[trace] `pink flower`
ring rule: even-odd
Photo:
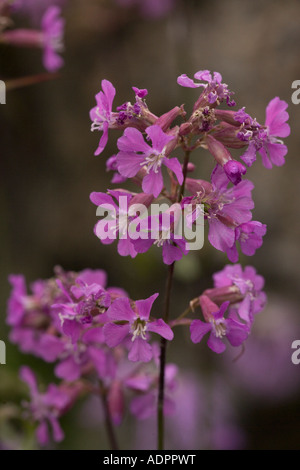
[[[149,317],[153,303],[159,294],[155,294],[144,300],[140,300],[136,301],[132,304],[128,298],[119,298],[114,301],[107,311],[108,322],[103,326],[104,337],[107,345],[112,348],[129,340],[127,344],[129,351],[128,359],[132,361],[136,361],[149,362],[153,356],[152,347],[147,341],[148,332],[153,332],[158,334],[168,340],[172,340],[174,335],[170,327],[161,319],[151,321]]]
[[[263,289],[265,281],[263,276],[257,274],[255,269],[251,266],[247,266],[243,269],[240,264],[228,265],[224,267],[224,269],[218,272],[213,275],[214,285],[217,288],[231,287],[235,286],[239,289],[241,296],[241,302],[236,302],[230,307],[231,311],[235,311],[241,319],[250,325],[253,324],[254,316],[262,310],[266,303],[266,295]]]
[[[145,226],[143,236],[135,239],[132,242],[137,253],[145,253],[154,245],[162,249],[163,262],[168,265],[171,265],[172,263],[181,259],[183,255],[187,255],[189,250],[187,241],[180,233],[179,231],[182,212],[180,205],[175,203],[164,212],[150,216],[140,223]]]
[[[210,332],[210,335],[207,344],[210,349],[217,353],[222,353],[226,348],[226,344],[223,342],[226,337],[232,346],[240,346],[247,338],[249,333],[249,329],[247,325],[232,318],[224,318],[224,315],[230,303],[229,301],[223,302],[220,308],[206,296],[202,295],[199,300],[206,322],[197,319],[193,321],[190,326],[191,339],[193,343],[199,343],[202,339],[204,335]]]
[[[112,105],[116,92],[114,87],[109,80],[102,80],[101,85],[103,91],[100,91],[95,97],[97,103],[96,107],[92,108],[90,112],[90,118],[92,122],[91,130],[94,131],[95,130],[102,131],[102,135],[100,139],[98,147],[94,154],[97,155],[101,154],[106,146],[108,139],[108,130],[115,122],[115,118],[112,112]]]
[[[64,61],[63,60],[58,53],[62,52],[63,48],[63,41],[65,21],[60,15],[62,10],[56,6],[50,6],[46,11],[42,19],[41,30],[27,29],[15,29],[3,32],[2,37],[3,42],[12,45],[24,47],[35,47],[42,48],[44,52],[43,57],[43,63],[45,68],[50,72],[54,72],[63,66]]]
[[[46,11],[42,19],[43,43],[44,51],[43,60],[44,66],[48,71],[52,72],[56,71],[62,67],[64,62],[58,53],[63,50],[63,39],[65,22],[63,18],[60,17],[61,11],[60,7],[55,6],[50,6]]]
[[[251,195],[253,184],[248,180],[244,180],[232,187],[228,187],[229,181],[225,172],[221,166],[217,165],[213,171],[211,177],[211,186],[208,182],[198,181],[196,179],[193,185],[189,180],[188,184],[195,193],[192,197],[183,198],[183,203],[198,204],[204,204],[205,210],[205,216],[208,220],[209,226],[208,240],[217,249],[221,251],[226,252],[235,244],[235,230],[238,226],[251,220],[252,217],[251,210],[255,207]],[[199,215],[195,210],[191,218],[192,223]]]
[[[200,83],[194,81],[185,74],[178,77],[177,82],[180,85],[184,87],[194,88],[203,87],[203,91],[199,99],[195,104],[194,109],[198,106],[200,100],[201,100],[202,107],[204,103],[212,105],[213,103],[219,104],[225,99],[228,106],[234,106],[235,102],[229,98],[233,93],[229,91],[227,84],[222,83],[222,75],[218,72],[214,72],[212,76],[209,70],[202,70],[195,73],[194,76],[195,79],[200,81]],[[208,83],[201,83],[206,82]]]
[[[242,110],[236,113],[236,119],[243,124],[237,136],[242,140],[249,142],[248,148],[241,158],[248,166],[252,165],[256,159],[256,152],[258,151],[262,157],[262,162],[265,167],[269,169],[273,166],[282,166],[285,162],[285,156],[287,153],[287,147],[278,137],[282,138],[287,137],[290,133],[290,126],[286,123],[290,115],[285,111],[289,104],[284,101],[279,99],[279,97],[275,97],[268,105],[266,109],[266,118],[264,127],[260,125]]]
[[[64,433],[59,423],[58,418],[70,403],[70,397],[68,393],[54,384],[49,385],[45,393],[41,393],[39,392],[35,375],[29,367],[23,366],[20,371],[20,377],[29,387],[31,399],[29,403],[25,403],[26,408],[35,422],[38,422],[38,426],[36,429],[36,436],[39,444],[44,445],[48,443],[50,439],[49,432],[49,425],[51,430],[54,441],[59,442],[64,439]]]
[[[266,225],[258,221],[249,221],[251,222],[244,223],[235,228],[235,242],[232,247],[228,248],[226,252],[229,260],[235,264],[238,260],[238,251],[236,245],[238,241],[241,248],[242,253],[248,256],[254,255],[257,249],[260,248],[263,242],[262,238],[266,233]]]
[[[125,177],[130,178],[134,177],[140,170],[144,169],[147,172],[143,179],[142,186],[144,192],[148,194],[153,194],[154,198],[158,196],[162,190],[164,185],[161,167],[163,165],[173,171],[180,185],[183,181],[183,175],[181,166],[177,158],[168,158],[168,144],[174,139],[174,135],[169,135],[163,132],[160,126],[154,125],[146,128],[146,133],[152,142],[152,147],[145,142],[142,134],[139,130],[130,127],[125,130],[123,135],[118,141],[117,167],[120,174]]]

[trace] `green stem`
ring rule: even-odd
[[[164,415],[163,411],[164,405],[165,377],[166,356],[167,342],[165,338],[162,338],[160,348],[160,369],[158,391],[157,421],[158,433],[157,446],[158,450],[164,450]],[[166,285],[165,296],[164,309],[164,313],[163,317],[164,321],[168,324],[169,320],[170,302],[173,277],[175,262],[173,262],[169,267]],[[177,200],[179,203],[183,196],[185,187],[185,183],[187,174],[187,169],[190,155],[190,151],[186,151],[183,166],[183,182],[179,189]]]
[[[163,412],[164,404],[165,374],[166,354],[167,342],[165,338],[161,338],[160,353],[160,372],[159,379],[158,402],[157,414],[158,424],[158,440],[157,444],[158,450],[164,450],[164,416]],[[169,317],[170,303],[172,282],[173,278],[174,267],[175,263],[172,263],[169,268],[166,286],[165,302],[164,309],[164,319],[166,323],[168,323]]]

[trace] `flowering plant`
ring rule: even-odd
[[[240,348],[246,343],[257,315],[262,312],[266,303],[263,278],[252,266],[239,264],[239,251],[250,257],[261,247],[266,230],[265,223],[252,219],[254,185],[246,176],[247,168],[254,164],[258,152],[266,168],[283,165],[287,148],[281,139],[289,135],[287,104],[276,96],[267,106],[265,123],[261,124],[245,112],[245,108],[237,108],[232,94],[220,73],[201,70],[194,74],[195,81],[184,74],[177,78],[178,85],[194,89],[195,102],[189,114],[184,105],[176,106],[159,117],[146,104],[147,90],[133,87],[134,103],[128,101],[114,108],[116,90],[110,81],[102,79],[101,90],[95,95],[96,105],[90,110],[91,130],[101,134],[95,155],[104,154],[108,139],[115,129],[124,133],[116,141],[116,153],[107,159],[107,170],[113,171],[112,184],[134,184],[136,189],[116,188],[90,194],[91,202],[97,206],[97,214],[103,215],[106,210],[113,214],[96,222],[94,232],[103,244],[111,244],[118,238],[118,254],[134,258],[149,250],[161,249],[162,261],[168,268],[163,311],[158,313],[154,302],[160,293],[150,293],[146,299],[135,299],[120,286],[110,286],[106,272],[101,269],[72,272],[56,267],[52,278],[34,282],[28,294],[23,275],[10,275],[12,290],[9,300],[7,321],[11,328],[10,339],[25,353],[32,354],[53,365],[58,384],[51,384],[45,393],[40,393],[34,373],[27,367],[21,368],[21,377],[29,387],[31,399],[26,406],[26,412],[36,424],[36,438],[42,446],[50,440],[50,433],[55,441],[61,441],[64,435],[58,419],[82,396],[93,394],[101,396],[107,430],[112,449],[118,449],[115,427],[121,423],[127,406],[135,417],[143,419],[157,412],[157,449],[163,449],[165,440],[165,415],[171,415],[175,405],[173,396],[179,371],[176,365],[167,363],[167,344],[174,340],[176,327],[187,328],[193,348],[208,334],[207,345],[214,353],[222,354],[226,347]],[[186,299],[186,310],[171,316],[170,307],[174,264],[195,248],[190,242],[191,231],[199,224],[202,228],[206,222],[208,226],[208,241],[217,250],[224,253],[230,263],[213,275],[212,286]],[[201,179],[196,172],[199,149],[209,154],[212,162],[211,180]],[[239,160],[232,156],[232,149],[242,151]],[[155,205],[161,210],[148,213]]]

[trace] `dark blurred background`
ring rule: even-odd
[[[193,375],[193,380],[205,386],[203,376],[219,374],[218,392],[223,398],[229,389],[231,397],[228,402],[233,411],[227,419],[233,421],[243,439],[231,442],[233,447],[251,449],[300,449],[300,367],[291,363],[291,342],[300,337],[299,291],[300,273],[299,226],[300,176],[299,169],[300,107],[291,103],[292,82],[300,78],[299,46],[300,42],[300,4],[298,0],[226,1],[174,0],[164,14],[156,16],[145,15],[139,5],[126,6],[126,1],[70,0],[65,2],[63,13],[66,20],[64,64],[59,77],[50,81],[9,91],[0,111],[1,140],[0,205],[1,209],[0,338],[7,343],[7,364],[0,366],[0,403],[7,403],[15,393],[15,378],[20,365],[33,359],[22,355],[8,340],[8,329],[5,324],[6,304],[10,289],[7,279],[9,273],[23,273],[29,285],[34,279],[51,277],[55,264],[67,269],[102,268],[108,272],[109,284],[124,287],[132,298],[143,298],[157,291],[161,293],[157,308],[161,305],[167,269],[162,263],[160,251],[153,250],[134,259],[122,258],[117,254],[116,245],[105,246],[92,234],[96,219],[95,206],[88,201],[91,191],[104,191],[111,186],[111,174],[106,172],[105,160],[116,151],[116,134],[110,133],[110,141],[104,153],[98,157],[93,156],[100,134],[90,132],[89,111],[93,106],[103,78],[110,80],[116,88],[115,106],[133,98],[132,86],[148,89],[147,105],[158,116],[176,105],[184,104],[187,111],[191,110],[198,91],[179,87],[175,80],[182,72],[192,76],[198,70],[218,71],[235,95],[238,108],[245,106],[248,113],[264,123],[266,105],[276,95],[289,103],[291,134],[285,141],[289,149],[284,167],[266,170],[259,159],[247,173],[254,183],[255,219],[268,225],[263,247],[251,258],[240,257],[242,265],[252,264],[265,278],[268,306],[257,319],[249,348],[249,356],[233,363],[231,350],[220,358],[208,352],[205,344],[193,346],[184,332],[180,332],[170,347],[168,359]],[[184,310],[189,300],[211,285],[211,275],[228,263],[226,255],[213,249],[206,240],[203,250],[191,253],[176,265],[172,304],[174,316]],[[69,432],[61,448],[103,448],[107,445],[99,424],[82,419],[82,410],[79,406],[64,422]],[[42,72],[41,51],[1,47],[1,80],[6,80]],[[190,449],[208,445],[199,434],[206,431],[196,427],[189,440]],[[198,170],[203,178],[208,177],[213,167],[212,160],[203,155]],[[128,447],[134,447],[134,431],[129,435],[125,428],[133,423],[128,419],[119,430]],[[43,373],[43,365],[35,360],[34,365]],[[180,448],[181,442],[171,444]],[[192,160],[197,163],[196,152]]]

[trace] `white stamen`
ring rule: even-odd
[[[164,151],[163,149],[162,153],[156,154],[150,154],[152,155],[146,157],[144,161],[140,164],[143,168],[144,165],[146,168],[147,173],[149,174],[150,170],[152,170],[156,173],[158,173],[159,168],[161,167],[163,158],[165,157]]]
[[[146,340],[146,322],[142,320],[139,318],[136,319],[131,328],[132,330],[132,337],[131,341],[133,342],[136,338],[137,336],[141,336],[142,339]]]
[[[222,323],[223,318],[220,322],[219,320],[218,323],[215,321],[213,321],[214,331],[215,329],[215,334],[217,338],[221,338],[226,335],[226,327],[224,323]]]

